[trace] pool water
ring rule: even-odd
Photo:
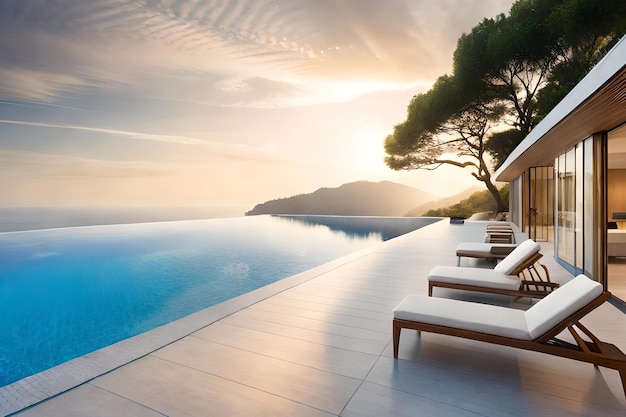
[[[361,220],[356,228],[348,224],[344,230],[337,226],[338,218],[334,218],[332,227],[327,225],[329,218],[257,216],[236,218],[70,228],[0,234],[0,387],[61,363],[170,322],[218,303],[380,242],[390,237],[373,217],[369,231]],[[403,233],[430,223],[432,219],[387,219],[388,224],[403,224]]]

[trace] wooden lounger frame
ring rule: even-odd
[[[491,248],[489,252],[479,253],[475,251],[469,250],[458,250],[457,248],[456,255],[458,258],[457,262],[457,266],[460,266],[461,260],[462,257],[475,258],[492,260],[496,260],[503,259],[509,255],[517,246],[500,246],[499,247],[497,243],[493,243]]]
[[[601,341],[579,322],[580,319],[610,298],[610,292],[604,292],[594,300],[562,321],[544,334],[534,340],[523,340],[439,325],[398,319],[393,319],[393,344],[394,358],[398,358],[400,335],[403,328],[459,337],[488,343],[544,353],[585,362],[615,370],[619,372],[624,392],[626,396],[626,355],[615,345]],[[569,330],[576,342],[575,344],[560,340],[556,336],[565,329]],[[591,340],[585,341],[576,328]]]
[[[505,258],[508,254],[514,250],[516,242],[515,233],[511,225],[507,223],[508,224],[488,224],[486,227],[486,233],[484,243],[492,244],[493,245],[490,250],[489,253],[479,254],[474,251],[462,251],[457,250],[458,264],[460,266],[461,257],[479,258],[496,260]],[[497,246],[502,244],[510,245],[508,246]]]
[[[486,231],[486,236],[485,243],[502,243],[511,244],[515,243],[515,235],[513,231],[499,230]]]
[[[542,298],[560,286],[559,284],[551,282],[548,269],[537,261],[544,255],[538,252],[512,271],[511,275],[516,275],[520,277],[520,287],[516,290],[495,288],[473,285],[430,280],[428,286],[428,295],[432,297],[433,288],[436,287],[503,295],[507,295],[519,297]]]

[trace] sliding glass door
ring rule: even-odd
[[[594,222],[596,210],[594,202],[596,182],[594,163],[594,138],[590,137],[558,157],[555,162],[556,188],[556,208],[555,253],[558,260],[574,274],[583,273],[594,278],[595,261],[594,256],[595,237],[598,232]]]
[[[553,232],[554,220],[554,166],[545,166],[543,167],[531,167],[528,171],[528,197],[527,222],[528,226],[527,231],[530,238],[536,241],[549,241],[550,237]]]

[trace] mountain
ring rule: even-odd
[[[433,195],[411,187],[387,181],[375,182],[360,181],[345,184],[336,188],[321,188],[312,193],[272,200],[257,205],[244,215],[277,214],[341,215],[348,216],[402,216],[409,210],[417,205],[434,199]]]
[[[458,194],[439,200],[433,201],[429,201],[425,203],[419,205],[411,209],[403,215],[410,217],[418,217],[424,215],[424,213],[430,210],[435,209],[447,207],[458,203],[461,201],[466,199],[476,192],[484,190],[484,187],[477,186],[468,189]]]

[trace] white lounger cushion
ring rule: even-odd
[[[451,327],[500,336],[524,340],[532,340],[539,337],[559,323],[564,319],[590,302],[602,293],[602,285],[590,279],[583,275],[579,275],[571,281],[557,289],[526,311],[516,309],[456,300],[430,297],[419,295],[407,296],[393,311],[394,319],[398,319]]]
[[[520,265],[534,255],[539,252],[541,248],[540,245],[531,239],[529,239],[519,244],[509,255],[508,255],[494,267],[494,270],[501,272],[507,275],[509,275]]]
[[[393,311],[394,318],[457,328],[518,339],[531,340],[525,321],[524,311],[510,308],[449,299],[429,297],[420,295],[407,296]]]
[[[434,281],[467,285],[473,285],[483,287],[517,290],[520,286],[520,281],[519,277],[512,275],[508,275],[498,271],[490,269],[467,267],[443,266],[435,266],[429,273],[427,277],[428,281]]]
[[[486,225],[486,229],[489,230],[513,230],[513,228],[510,223],[491,223]]]
[[[603,292],[603,288],[601,284],[581,274],[572,280],[551,293],[525,312],[526,320],[529,332],[533,339],[538,337],[587,304],[597,297]]]
[[[461,251],[465,256],[488,257],[493,254],[492,251],[493,248],[514,248],[518,245],[513,243],[509,244],[504,243],[500,244],[496,243],[472,242],[463,242],[458,245],[456,249],[458,255]]]

